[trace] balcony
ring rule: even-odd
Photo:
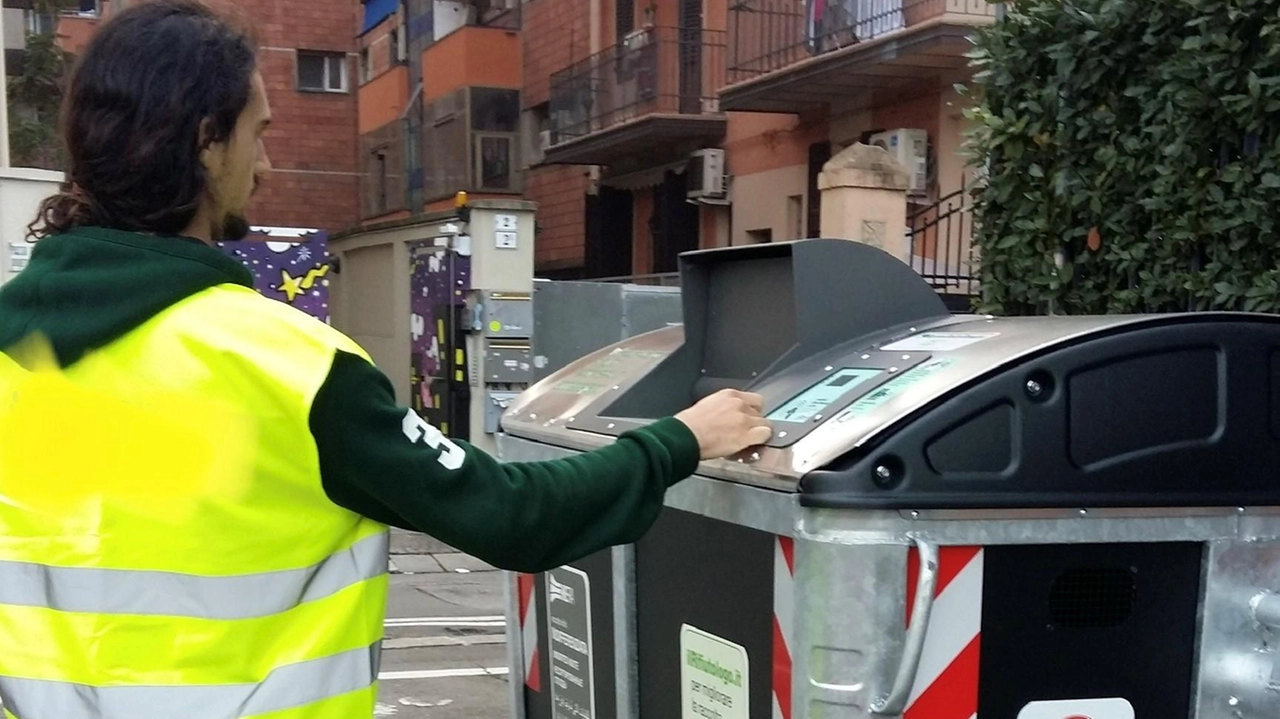
[[[836,97],[857,109],[923,94],[968,79],[969,71],[965,54],[972,48],[969,39],[975,29],[995,22],[1001,3],[984,0],[798,0],[734,0],[729,13],[729,85],[720,93],[722,110],[791,113],[824,108]]]
[[[720,141],[728,123],[720,111],[717,96],[725,81],[725,32],[668,28],[648,28],[629,35],[626,40],[554,74],[550,82],[549,129],[543,138],[545,164],[612,165],[631,157],[658,160]]]

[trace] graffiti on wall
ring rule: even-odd
[[[414,407],[439,426],[446,423],[433,415],[433,411],[443,409],[442,398],[451,379],[445,375],[448,365],[448,353],[462,348],[452,348],[451,331],[457,308],[464,305],[470,285],[470,258],[436,246],[431,241],[410,244],[410,333]]]
[[[242,241],[219,243],[222,250],[245,265],[253,275],[255,288],[263,295],[286,303],[325,322],[329,322],[329,287],[332,259],[327,250],[327,233],[321,230],[297,228],[255,228],[248,238]]]

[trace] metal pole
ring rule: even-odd
[[[8,80],[3,47],[5,34],[4,27],[4,9],[0,7],[0,169],[9,168],[9,135],[7,85]]]

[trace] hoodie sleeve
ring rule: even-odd
[[[695,472],[700,457],[697,439],[683,423],[671,417],[622,436],[612,445],[568,458],[534,463],[503,463],[463,441],[447,439],[410,409],[396,405],[390,381],[366,359],[340,351],[311,408],[310,426],[317,445],[324,490],[336,504],[388,525],[425,533],[498,567],[517,571],[536,572],[555,567],[608,547],[636,541],[656,520],[667,487]]]

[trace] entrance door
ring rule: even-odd
[[[662,184],[654,188],[655,197],[654,212],[651,224],[653,243],[653,273],[666,273],[678,271],[678,257],[681,253],[699,249],[699,207],[687,201],[687,173],[679,174],[668,170]]]
[[[588,195],[586,199],[586,242],[584,262],[586,278],[618,277],[631,275],[633,266],[633,198],[631,192],[605,186],[601,186],[597,195]]]

